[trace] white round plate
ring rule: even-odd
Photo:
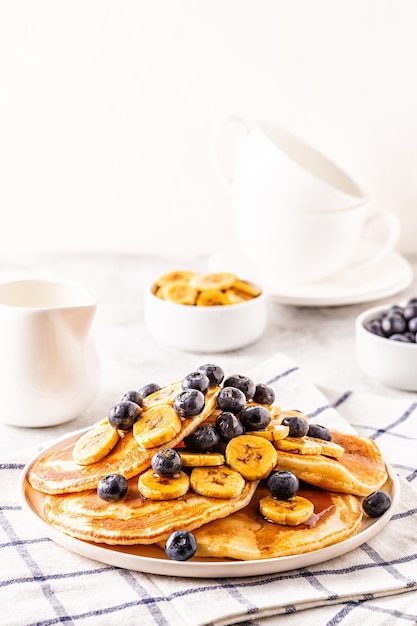
[[[309,284],[286,285],[278,284],[271,278],[265,279],[257,268],[246,259],[238,243],[232,243],[216,251],[208,258],[208,266],[211,271],[231,271],[242,277],[262,285],[273,300],[283,304],[287,304],[303,306],[337,306],[368,302],[388,297],[401,292],[409,286],[413,279],[413,272],[409,263],[398,253],[392,252],[375,264],[366,266],[360,264],[352,265],[342,272],[326,279]],[[374,242],[363,242],[362,248],[358,254],[359,258],[365,256],[365,252],[376,247]]]
[[[27,479],[29,469],[36,459],[45,454],[75,441],[85,429],[70,434],[60,439],[33,458],[25,467],[20,478],[19,489],[20,500],[23,508],[45,535],[58,544],[78,554],[100,562],[118,567],[152,574],[199,578],[238,577],[262,575],[292,570],[318,564],[342,555],[352,550],[370,539],[384,528],[393,514],[398,504],[400,495],[399,479],[392,469],[388,466],[389,479],[384,487],[392,499],[392,505],[384,515],[377,519],[364,518],[360,532],[354,536],[339,543],[315,551],[293,556],[251,561],[239,561],[203,558],[199,559],[194,558],[186,562],[172,561],[166,556],[163,550],[156,546],[109,546],[102,544],[96,544],[76,539],[63,533],[52,526],[43,519],[42,513],[45,496],[32,488]]]

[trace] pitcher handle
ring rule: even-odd
[[[232,176],[226,172],[221,163],[219,158],[218,147],[218,141],[220,133],[227,124],[231,123],[235,123],[244,129],[247,134],[250,130],[248,124],[243,119],[236,115],[227,115],[216,120],[213,124],[210,130],[208,139],[209,143],[209,152],[212,165],[217,175],[222,183],[230,193],[232,186]]]

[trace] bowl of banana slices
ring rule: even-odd
[[[255,342],[264,334],[267,324],[267,297],[262,288],[229,272],[221,272],[204,274],[186,270],[175,270],[161,275],[144,293],[144,308],[145,320],[149,333],[158,341],[168,346],[179,350],[193,352],[225,352],[242,348]]]

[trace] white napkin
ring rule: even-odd
[[[412,485],[417,475],[416,443],[417,435],[416,404],[408,401],[369,396],[346,390],[340,391],[326,390],[326,396],[303,376],[296,364],[283,355],[277,354],[248,373],[258,382],[267,382],[275,388],[278,403],[283,407],[303,410],[318,423],[371,436],[377,440],[386,459],[400,476],[401,488],[400,504],[387,526],[366,544],[333,560],[303,569],[255,577],[220,579],[190,579],[144,574],[117,568],[86,559],[53,543],[35,528],[21,509],[17,500],[17,482],[23,465],[33,452],[6,459],[1,463],[0,530],[0,623],[10,626],[49,625],[63,623],[106,626],[121,622],[125,626],[141,624],[175,626],[231,625],[236,624],[271,626],[279,621],[289,626],[302,623],[356,625],[361,622],[372,624],[392,624],[397,620],[417,624],[417,553],[416,546],[417,512],[417,493]]]

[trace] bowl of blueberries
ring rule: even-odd
[[[407,391],[417,391],[417,297],[413,297],[402,303],[385,304],[368,309],[360,314],[356,320],[356,327],[355,346],[358,365],[364,373],[390,387]]]

